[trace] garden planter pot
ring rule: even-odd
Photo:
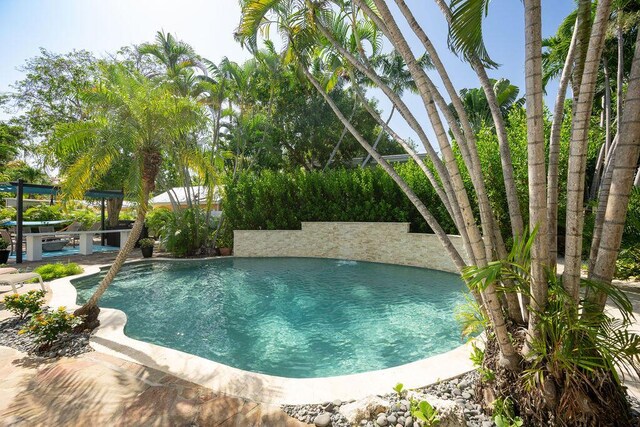
[[[152,257],[153,253],[153,247],[142,247],[141,250],[142,254],[144,258],[148,258]]]
[[[0,264],[5,264],[9,261],[8,260],[10,254],[10,250],[8,249],[3,249],[5,250],[0,250]]]
[[[225,248],[219,248],[220,254],[222,256],[227,256],[231,255],[232,249],[227,247]]]

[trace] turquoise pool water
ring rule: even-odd
[[[241,369],[280,376],[301,378],[343,375],[397,366],[447,351],[461,345],[460,329],[453,317],[454,307],[464,301],[465,288],[457,275],[426,269],[362,262],[301,258],[225,258],[199,261],[154,261],[127,265],[102,298],[100,306],[123,310],[129,316],[125,332],[130,337],[183,351]],[[98,275],[75,280],[79,303],[86,301],[99,281]]]

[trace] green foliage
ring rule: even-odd
[[[172,219],[173,215],[170,209],[162,208],[157,208],[151,210],[147,213],[145,221],[149,231],[150,235],[157,237],[162,237],[162,230],[166,223]]]
[[[429,427],[433,426],[437,426],[440,422],[438,411],[427,401],[417,401],[413,400],[409,403],[411,403],[410,411],[413,417],[423,422],[425,426]]]
[[[68,276],[80,274],[84,271],[77,263],[70,263],[66,264],[60,263],[52,263],[37,267],[34,271],[35,272],[41,275],[44,281],[49,281]]]
[[[155,240],[151,238],[143,238],[138,241],[140,248],[153,248],[155,244]]]
[[[216,246],[219,248],[233,248],[233,230],[229,227],[228,222],[225,221],[221,227],[221,228],[216,239]]]
[[[0,220],[8,219],[13,220],[15,220],[17,212],[16,212],[15,208],[9,207],[3,207],[5,208],[0,208]]]
[[[194,207],[171,212],[171,216],[160,230],[163,246],[176,257],[183,257],[197,254],[204,247],[208,241],[212,227],[205,211],[200,208]]]
[[[4,250],[8,248],[10,244],[10,243],[6,241],[2,238],[0,236],[0,250]]]
[[[616,263],[616,270],[615,277],[623,280],[636,278],[640,277],[640,244],[621,250]]]
[[[402,383],[398,383],[393,388],[399,398],[402,398],[406,393],[406,389],[405,391],[404,386]]]
[[[564,289],[561,280],[551,275],[549,283],[549,295],[547,305],[543,313],[539,313],[539,336],[532,341],[529,367],[524,373],[524,379],[529,386],[541,389],[546,382],[551,382],[561,386],[564,396],[559,396],[560,405],[557,409],[568,419],[579,414],[582,407],[569,397],[597,390],[604,377],[611,377],[620,391],[623,388],[616,367],[630,371],[639,372],[640,352],[640,336],[629,330],[632,323],[633,306],[624,292],[614,286],[584,279],[580,283],[584,289],[581,295],[588,295],[576,303]],[[594,294],[604,294],[619,310],[621,317],[615,318],[597,309],[591,299]]]
[[[504,399],[499,398],[494,401],[493,406],[494,417],[493,419],[497,427],[521,427],[524,423],[520,417],[515,415],[513,401],[508,397]]]
[[[472,351],[470,355],[470,360],[472,361],[473,365],[477,367],[481,367],[483,363],[485,354],[484,351],[476,346],[475,343],[472,343]]]
[[[27,315],[36,313],[40,311],[44,301],[45,292],[41,290],[33,290],[23,294],[13,294],[5,296],[3,301],[6,309],[20,318],[20,319],[24,319]]]
[[[66,307],[60,307],[56,310],[48,313],[39,313],[32,317],[28,325],[18,333],[32,335],[38,343],[50,344],[54,342],[60,334],[69,332],[75,327],[82,323],[82,318],[66,312]]]
[[[64,216],[82,224],[85,229],[90,227],[96,222],[100,221],[100,215],[96,212],[91,209],[87,208],[68,210]]]
[[[471,339],[482,332],[489,323],[488,318],[484,315],[477,302],[466,294],[466,303],[460,304],[455,307],[454,316],[456,320],[460,325],[462,330],[462,336]]]
[[[429,232],[430,228],[415,208],[388,175],[381,168],[338,169],[325,172],[276,172],[246,173],[239,176],[235,182],[227,182],[223,206],[224,216],[231,230],[244,229],[251,230],[268,229],[299,229],[302,221],[332,221],[409,222],[413,232]],[[414,162],[395,166],[399,173],[440,221],[446,231],[452,233],[455,229],[444,207],[431,187],[424,174]]]
[[[59,220],[63,217],[60,205],[52,205],[42,204],[35,206],[31,207],[26,210],[23,217],[24,221],[48,221]]]

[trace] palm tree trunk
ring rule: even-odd
[[[605,134],[605,140],[598,156],[595,169],[589,196],[589,200],[593,200],[596,198],[602,174],[602,167],[610,156],[611,142],[611,91],[609,73],[609,69],[606,57],[604,57],[603,60],[604,82],[604,89],[603,106]]]
[[[606,212],[613,170],[613,158],[618,142],[619,138],[617,134],[612,144],[609,157],[604,163],[602,175],[598,192],[598,202],[595,219],[589,259],[589,270],[590,272],[595,264],[602,233],[602,229]],[[604,146],[601,151],[603,154],[604,150]]]
[[[634,186],[636,187],[640,187],[640,165],[637,170],[637,172],[634,181]]]
[[[333,161],[334,158],[337,153],[342,142],[347,133],[347,128],[345,127],[342,132],[338,141],[334,148],[330,154],[329,158],[323,169],[323,171],[327,169]],[[353,106],[352,111],[348,120],[351,122],[356,112],[357,106],[357,101],[358,103],[357,97],[354,96],[354,102]]]
[[[487,216],[493,216],[486,191],[476,144],[476,138],[466,112],[449,76],[436,50],[423,29],[418,23],[411,11],[403,0],[395,0],[397,4],[413,31],[424,46],[441,78],[458,116],[464,133],[463,137],[457,136],[456,139],[462,138],[461,144],[466,140],[467,149],[471,166],[471,176],[474,181],[474,185],[482,206],[488,210]],[[507,202],[512,225],[515,235],[522,235],[523,225],[522,217],[513,176],[513,169],[509,148],[506,142],[506,131],[501,135],[504,139],[499,136],[499,143],[501,150],[501,161],[503,165],[505,186],[507,195]],[[452,131],[456,131],[457,123],[454,117],[450,116],[451,112],[448,106],[441,104],[445,101],[439,96],[436,88],[432,85],[431,90],[438,105],[447,120]],[[498,113],[498,121],[503,125],[502,115],[499,110],[494,90],[490,83],[486,73],[479,72],[478,74],[484,89],[487,84],[491,90],[486,91],[489,104],[493,101],[495,109]],[[491,222],[495,223],[495,217]],[[485,77],[484,82],[481,75]],[[483,72],[485,67],[481,67]]]
[[[97,317],[99,313],[98,303],[100,299],[122,267],[140,237],[144,224],[148,207],[149,197],[155,187],[155,180],[157,176],[162,159],[161,154],[157,152],[146,152],[141,154],[144,160],[142,174],[142,185],[141,200],[139,200],[136,219],[128,238],[124,246],[118,253],[113,263],[95,291],[88,301],[82,306],[76,310],[74,314],[81,316],[85,316],[84,323],[87,327],[92,329],[98,326]]]
[[[571,80],[572,81],[573,103],[574,108],[577,104],[579,98],[585,63],[587,55],[591,28],[591,0],[579,0],[578,4],[578,8],[576,21],[578,26],[578,33],[576,45],[575,63]],[[572,112],[575,117],[575,107]]]
[[[546,308],[547,292],[547,284],[546,269],[548,265],[548,252],[545,151],[543,117],[542,86],[541,8],[540,0],[525,0],[525,33],[526,99],[528,158],[529,208],[530,230],[538,229],[531,250],[531,310],[526,344],[530,345],[533,338],[539,335],[538,327],[539,315]]]
[[[578,22],[576,22],[566,60],[564,64],[560,80],[554,107],[549,146],[549,161],[547,175],[548,186],[547,199],[547,207],[548,211],[547,215],[549,234],[549,265],[552,271],[556,271],[557,257],[558,210],[559,187],[558,189],[559,177],[558,169],[560,148],[560,138],[562,125],[564,117],[564,106],[565,100],[575,56],[578,31]]]
[[[617,24],[616,28],[617,38],[617,70],[616,93],[616,134],[620,133],[623,104],[623,86],[624,64],[624,43],[622,23],[622,18],[623,12],[620,7],[617,12]]]
[[[456,198],[464,219],[478,265],[484,266],[491,256],[495,238],[491,220],[487,219],[487,215],[492,215],[490,208],[483,203],[483,199],[478,192],[479,203],[485,240],[484,240],[476,223],[467,193],[452,149],[437,109],[434,104],[434,99],[432,89],[433,85],[416,60],[411,50],[396,24],[390,11],[382,0],[373,0],[381,16],[379,16],[372,12],[362,0],[357,0],[358,4],[380,29],[387,28],[386,35],[405,61],[420,94],[438,141],[445,166],[449,174]],[[475,169],[467,162],[470,173],[473,177]]]
[[[373,149],[375,150],[385,132],[384,126],[380,131],[378,135],[376,140],[373,145]],[[395,106],[392,106],[392,108],[388,118],[387,119],[385,123],[388,126],[391,119],[395,111]],[[367,164],[371,157],[368,153],[361,165],[363,169]]]
[[[613,167],[611,183],[602,232],[602,237],[599,243],[596,261],[593,270],[589,272],[591,278],[606,283],[611,283],[615,270],[615,263],[621,243],[628,206],[629,198],[640,152],[640,31],[636,39],[635,51],[625,104],[625,108],[622,118],[618,142],[613,160]],[[606,295],[599,293],[590,296],[591,301],[596,303],[600,311],[604,309]]]
[[[567,184],[566,238],[565,267],[563,278],[563,285],[567,291],[577,303],[579,296],[579,281],[581,272],[582,254],[582,236],[584,221],[584,196],[588,133],[593,102],[593,98],[602,51],[604,43],[611,4],[611,0],[600,0],[597,6],[595,21],[592,30],[582,78],[578,103],[574,107],[574,116],[569,161]]]
[[[445,249],[452,259],[457,268],[462,271],[466,264],[449,238],[435,218],[410,188],[387,161],[377,152],[373,149],[351,123],[346,118],[335,103],[323,89],[321,85],[305,66],[301,64],[300,67],[307,78],[325,100],[336,116],[361,145],[387,173],[401,189],[427,222],[443,245]]]

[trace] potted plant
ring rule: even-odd
[[[154,248],[155,240],[151,238],[144,238],[139,240],[139,245],[141,249],[142,254],[144,258],[148,258],[152,257]]]
[[[6,242],[5,240],[0,237],[0,264],[7,264],[10,253],[10,249],[8,249],[9,245],[10,242]]]

